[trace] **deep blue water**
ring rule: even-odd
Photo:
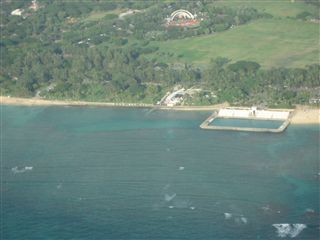
[[[283,121],[275,120],[260,120],[244,119],[224,118],[215,118],[214,121],[212,121],[210,125],[218,126],[231,127],[250,128],[267,128],[276,129],[280,127],[283,123]]]
[[[281,239],[273,223],[305,224],[306,228],[298,234],[297,239],[319,239],[319,126],[291,126],[282,134],[253,133],[201,130],[198,125],[211,113],[152,111],[145,109],[122,109],[66,107],[27,107],[1,106],[1,119],[2,154],[1,163],[1,239],[195,239]]]

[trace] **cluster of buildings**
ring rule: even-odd
[[[309,104],[320,104],[320,97],[318,98],[313,98],[309,99]]]
[[[183,101],[183,97],[186,93],[184,88],[182,88],[180,89],[168,94],[165,98],[162,104],[167,106],[172,107],[179,104]]]
[[[24,9],[20,8],[17,9],[13,10],[11,13],[11,15],[16,16],[27,16],[27,14],[25,15],[22,14],[26,11]],[[37,1],[38,0],[32,0],[31,4],[28,8],[34,11],[37,11],[40,7],[40,6]]]

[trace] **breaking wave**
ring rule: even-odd
[[[231,213],[224,213],[225,219],[229,219],[233,216],[232,215]]]
[[[173,200],[176,196],[176,193],[175,193],[171,195],[167,194],[165,194],[164,198],[165,196],[165,201],[169,202],[169,201]]]
[[[273,224],[272,226],[276,228],[277,229],[277,233],[279,237],[289,237],[293,238],[299,235],[307,226],[304,224],[298,224],[300,223],[294,224],[283,223],[281,224]]]
[[[247,224],[248,220],[246,219],[248,218],[242,217],[240,219],[242,223]]]
[[[23,173],[27,171],[29,171],[33,170],[33,167],[31,166],[26,166],[20,169],[16,166],[11,169],[11,170],[14,174]]]

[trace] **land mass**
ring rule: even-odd
[[[182,101],[183,105],[213,105],[228,102],[234,106],[242,106],[259,105],[271,108],[289,108],[298,104],[305,105],[320,104],[319,59],[319,28],[320,18],[319,3],[315,1],[293,1],[283,0],[267,2],[263,0],[225,1],[99,1],[93,2],[81,0],[75,2],[54,0],[50,1],[4,1],[0,13],[0,38],[1,54],[0,91],[3,96],[54,99],[67,99],[96,102],[109,102],[113,103],[132,102],[144,104],[155,104],[167,93],[176,88],[194,88],[200,91],[185,95]]]
[[[0,96],[0,104],[3,105],[31,106],[81,106],[104,107],[134,107],[132,108],[141,107],[152,108],[165,110],[184,111],[213,111],[222,108],[230,106],[228,103],[204,106],[182,106],[168,107],[155,105],[151,104],[131,103],[115,103],[97,102],[75,101],[71,101],[63,100],[65,101],[53,100],[48,100],[36,98],[20,98]],[[320,124],[320,108],[299,105],[297,106],[291,119],[291,124]]]

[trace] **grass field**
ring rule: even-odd
[[[152,45],[160,47],[157,54],[149,57],[155,57],[163,61],[174,62],[189,62],[201,65],[207,63],[210,59],[218,57],[226,57],[230,59],[234,62],[240,60],[249,60],[259,62],[264,68],[277,67],[304,67],[305,65],[319,62],[319,24],[302,21],[287,19],[262,19],[257,21],[216,34],[189,38],[181,40],[174,40],[163,42],[153,42]],[[173,52],[173,56],[168,55]]]
[[[244,6],[257,8],[256,9],[272,15],[275,17],[294,17],[298,14],[305,11],[316,14],[318,10],[313,6],[309,4],[306,4],[301,1],[296,0],[293,2],[290,0],[236,0],[232,0],[228,1],[226,0],[221,1],[217,1],[215,4],[219,6],[226,6],[235,8]]]

